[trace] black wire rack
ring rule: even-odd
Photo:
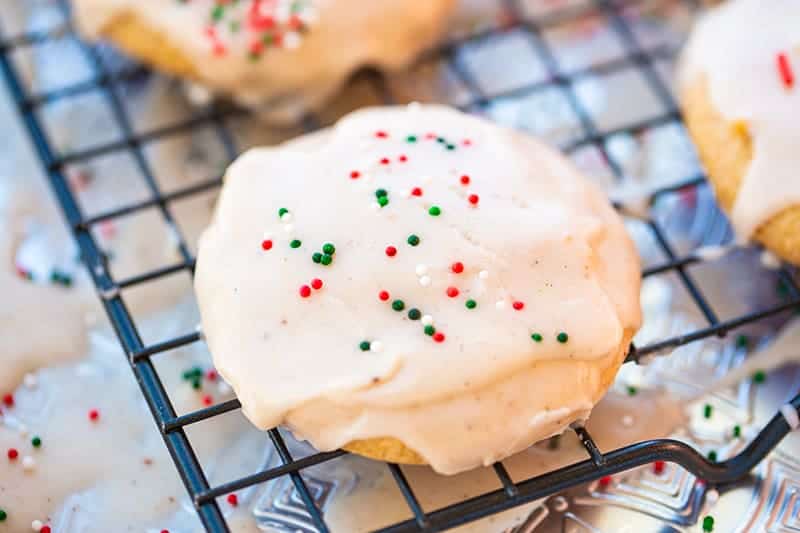
[[[294,459],[278,430],[267,431],[282,464],[217,486],[211,486],[184,430],[187,426],[241,408],[236,399],[178,416],[152,360],[153,356],[203,340],[197,331],[154,344],[145,344],[120,292],[126,288],[143,285],[178,272],[193,272],[195,260],[185,239],[177,233],[180,262],[125,279],[114,279],[106,266],[105,256],[91,230],[100,223],[151,208],[156,208],[165,222],[175,229],[172,202],[218,188],[222,178],[211,179],[165,194],[142,150],[147,143],[201,126],[213,127],[232,161],[239,149],[224,120],[242,110],[218,103],[184,121],[136,134],[120,87],[142,70],[138,67],[112,71],[105,65],[99,47],[77,41],[96,73],[93,79],[47,92],[30,94],[10,56],[14,51],[49,41],[55,35],[75,35],[66,1],[58,0],[67,22],[56,31],[30,32],[12,36],[0,34],[0,68],[79,249],[139,385],[203,525],[210,532],[229,531],[216,499],[235,491],[287,475],[319,532],[329,531],[324,515],[300,473],[305,469],[346,454],[341,450]],[[523,32],[547,72],[546,79],[513,90],[521,95],[554,88],[562,94],[579,121],[581,136],[564,148],[568,153],[590,145],[598,150],[618,179],[624,173],[607,149],[606,140],[617,133],[635,133],[654,126],[681,123],[680,110],[657,71],[657,62],[670,53],[649,49],[640,42],[625,15],[625,9],[648,3],[642,0],[588,0],[536,16],[527,15],[514,0],[508,0],[508,27]],[[448,529],[594,480],[657,461],[675,462],[710,485],[728,484],[744,477],[791,431],[786,418],[777,413],[739,454],[723,462],[711,462],[686,443],[666,439],[643,442],[602,453],[585,427],[573,428],[589,457],[585,460],[526,480],[513,481],[502,462],[492,466],[503,488],[435,510],[424,510],[399,465],[387,464],[414,517],[379,530],[383,532],[434,531]],[[724,336],[732,330],[800,307],[800,290],[787,268],[777,273],[789,296],[778,304],[722,321],[687,267],[704,260],[696,254],[680,256],[659,223],[651,217],[644,221],[667,260],[642,272],[645,277],[673,271],[687,291],[708,325],[643,346],[632,346],[627,362],[639,362],[643,357],[714,336]],[[130,153],[151,197],[89,217],[84,215],[66,179],[66,165],[121,152]],[[601,131],[592,115],[575,94],[575,80],[582,76],[625,70],[637,71],[665,111],[657,116],[620,125],[612,131]],[[45,104],[92,91],[101,91],[124,137],[102,145],[58,154],[37,113]],[[565,73],[551,44],[542,34],[592,12],[605,18],[626,51],[621,58]],[[458,107],[473,112],[490,105],[497,96],[486,94],[458,53],[460,47],[491,38],[501,30],[491,29],[449,42],[431,54],[445,61],[471,95],[469,102]],[[676,184],[653,192],[653,197],[704,186],[704,175],[679,178]],[[381,75],[371,75],[370,81],[387,105],[396,99]],[[307,132],[320,124],[313,116],[302,121]],[[692,12],[698,8],[694,0],[681,0]],[[789,403],[800,414],[800,394]]]

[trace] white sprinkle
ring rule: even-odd
[[[291,212],[287,212],[283,214],[282,214],[280,218],[281,221],[285,223],[289,223],[293,220],[293,216]]]
[[[800,429],[800,416],[795,408],[790,404],[786,404],[780,407],[780,411],[783,416],[788,424],[791,430],[795,430]]]
[[[286,224],[284,227],[284,231],[288,233],[294,231],[294,225],[292,224]]]
[[[506,306],[506,304],[505,300],[498,300],[495,305],[497,310],[504,310]]]
[[[36,462],[34,458],[30,456],[25,456],[22,460],[22,466],[25,471],[32,471],[36,466]]]
[[[291,31],[284,34],[283,39],[283,43],[285,48],[291,50],[298,49],[302,41],[302,38],[298,32]]]
[[[778,270],[781,266],[781,260],[771,252],[764,250],[760,256],[760,261],[762,265],[766,268],[773,270]]]
[[[184,92],[189,101],[196,106],[204,106],[210,104],[213,97],[213,94],[207,88],[197,84],[188,82],[184,82]]]
[[[489,275],[488,271],[486,270],[481,270],[478,275],[479,279],[484,280],[488,279]]]
[[[634,423],[634,418],[630,415],[624,415],[621,421],[623,426],[626,427],[632,427]]]
[[[418,112],[421,108],[422,107],[420,103],[420,102],[415,101],[410,103],[407,106],[408,111],[413,112]]]
[[[433,317],[430,315],[423,315],[421,318],[421,323],[426,326],[428,325],[432,325],[433,323]]]
[[[425,275],[419,278],[419,282],[421,286],[426,287],[430,286],[431,284],[431,279],[429,276]]]
[[[706,502],[713,505],[714,504],[718,502],[719,498],[719,492],[715,489],[710,489],[706,494]]]
[[[30,373],[26,373],[23,378],[23,382],[26,387],[30,389],[35,388],[38,384],[38,379],[35,374]]]
[[[417,276],[422,276],[428,273],[428,268],[427,266],[423,264],[418,264],[415,269]]]
[[[381,351],[383,347],[382,343],[379,341],[374,341],[370,343],[370,351],[372,352],[376,352],[376,353]]]
[[[32,531],[40,532],[44,524],[39,520],[33,520],[31,524]]]

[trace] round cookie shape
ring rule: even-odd
[[[331,129],[273,148],[254,149],[241,156],[229,169],[212,224],[200,240],[195,284],[205,333],[216,367],[236,391],[247,417],[260,429],[284,425],[322,451],[343,447],[360,454],[394,462],[430,464],[437,471],[450,474],[494,462],[564,430],[574,420],[585,419],[611,383],[640,324],[638,256],[619,217],[600,190],[584,179],[562,156],[529,137],[445,107],[416,105],[363,110],[347,116]]]
[[[73,3],[76,18],[83,33],[92,38],[108,38],[133,56],[166,72],[192,80],[212,90],[232,97],[245,105],[262,107],[269,118],[293,119],[306,110],[316,108],[335,92],[352,72],[362,66],[372,66],[389,70],[403,69],[424,49],[433,45],[440,38],[455,0],[434,0],[414,3],[413,7],[405,0],[243,0],[228,2],[211,0],[77,0]]]
[[[731,0],[713,9],[699,20],[684,52],[681,66],[680,87],[685,119],[721,204],[728,213],[739,238],[757,240],[781,257],[795,264],[800,264],[800,178],[797,169],[800,164],[797,129],[800,118],[800,34],[800,4],[791,0],[779,0],[770,3],[768,10],[759,0]]]

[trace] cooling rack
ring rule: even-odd
[[[288,475],[315,526],[321,533],[329,530],[322,512],[300,473],[305,469],[346,454],[342,450],[295,459],[277,429],[267,432],[282,464],[220,485],[211,486],[184,430],[187,426],[241,408],[236,399],[178,416],[151,358],[159,354],[204,340],[198,331],[153,344],[144,343],[120,290],[144,285],[178,272],[194,270],[195,259],[180,232],[175,232],[181,260],[126,279],[115,279],[106,267],[105,256],[91,230],[98,224],[154,207],[170,228],[177,228],[170,205],[175,201],[218,188],[222,183],[219,177],[164,194],[142,149],[149,142],[201,126],[213,127],[232,161],[239,149],[224,120],[242,110],[218,103],[184,121],[136,134],[120,86],[138,74],[139,68],[110,71],[95,45],[79,43],[82,51],[97,73],[91,80],[34,95],[26,89],[11,53],[53,39],[53,30],[11,36],[0,34],[0,68],[24,123],[110,320],[177,469],[205,528],[213,533],[229,531],[216,499],[237,490]],[[433,53],[445,60],[469,94],[469,102],[458,106],[470,112],[491,105],[497,95],[486,94],[458,53],[460,47],[485,40],[510,27],[526,35],[533,55],[546,67],[546,79],[513,90],[522,94],[554,89],[562,95],[579,121],[580,136],[564,148],[568,153],[590,146],[598,150],[618,180],[624,172],[609,152],[606,141],[615,134],[640,131],[656,126],[681,123],[680,113],[669,89],[658,74],[658,62],[664,56],[643,46],[625,15],[625,9],[648,3],[643,0],[586,0],[533,16],[513,0],[507,2],[508,17],[502,29],[490,29],[451,41]],[[675,462],[712,487],[731,483],[745,476],[790,432],[789,415],[777,413],[739,454],[723,462],[710,461],[686,443],[666,439],[649,441],[602,453],[585,427],[573,427],[588,456],[586,460],[525,480],[514,482],[501,462],[493,465],[501,489],[430,511],[424,510],[399,465],[387,464],[414,518],[380,529],[384,532],[434,531],[448,529],[598,479],[656,461]],[[645,277],[672,272],[688,292],[707,324],[689,332],[631,348],[627,362],[638,363],[643,358],[699,340],[728,334],[732,330],[800,307],[800,291],[786,267],[777,273],[789,296],[780,303],[722,321],[687,267],[705,261],[700,254],[679,255],[663,227],[653,217],[643,220],[667,260],[643,271]],[[121,152],[130,154],[151,197],[88,217],[84,215],[66,180],[66,165]],[[124,137],[113,142],[58,154],[37,113],[45,104],[92,91],[101,91]],[[636,71],[664,110],[662,114],[629,120],[610,131],[601,131],[592,113],[576,95],[575,82],[581,76],[621,71]],[[589,13],[599,13],[625,48],[621,58],[577,69],[565,69],[543,33]],[[677,177],[671,186],[653,191],[651,200],[662,195],[704,186],[704,175]],[[380,74],[368,77],[387,105],[397,99]],[[74,35],[67,1],[58,0],[67,22],[56,33]],[[781,409],[800,412],[800,394]],[[302,128],[308,132],[318,124],[314,117],[305,117]],[[693,0],[681,0],[691,11],[699,8]]]

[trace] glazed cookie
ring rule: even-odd
[[[800,264],[800,155],[797,130],[800,119],[800,88],[796,77],[800,72],[800,3],[793,0],[777,0],[766,7],[758,0],[731,0],[712,10],[699,21],[684,52],[680,82],[685,119],[721,204],[728,212],[738,236],[744,240],[753,238],[781,257],[795,264]]]
[[[200,240],[196,284],[204,331],[217,368],[235,389],[247,417],[260,429],[284,425],[322,451],[343,448],[371,457],[400,463],[427,463],[440,472],[450,474],[494,462],[564,430],[573,421],[585,419],[612,382],[640,322],[638,256],[619,218],[603,194],[557,153],[529,137],[444,107],[417,105],[356,111],[330,130],[274,148],[253,149],[229,168],[214,220]]]
[[[264,106],[271,116],[283,115],[287,118],[319,105],[336,90],[353,71],[362,66],[372,66],[392,70],[403,69],[424,49],[434,44],[442,32],[455,0],[433,0],[411,4],[404,0],[245,0],[233,2],[214,0],[77,0],[73,2],[78,25],[88,37],[108,38],[132,55],[166,72],[190,79],[214,91],[228,95],[249,106]]]

